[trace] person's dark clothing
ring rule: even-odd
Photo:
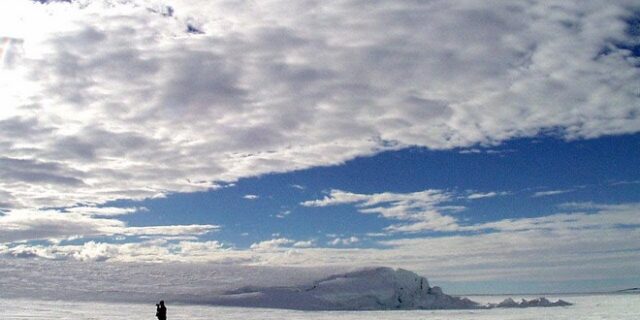
[[[159,305],[157,305],[157,310],[156,315],[158,319],[159,320],[166,320],[167,318],[166,314],[167,310],[163,303]]]

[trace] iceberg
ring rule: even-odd
[[[408,270],[383,267],[367,268],[347,273],[330,276],[307,285],[287,287],[262,287],[248,286],[226,292],[215,298],[211,303],[220,305],[254,307],[279,308],[306,310],[404,310],[427,309],[471,309],[543,307],[571,305],[566,301],[551,302],[544,298],[516,302],[512,299],[508,299],[498,304],[480,304],[467,298],[451,296],[444,293],[440,287],[436,286],[431,287],[427,279]]]

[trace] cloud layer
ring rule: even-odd
[[[381,150],[415,145],[438,149],[497,143],[510,138],[549,132],[567,138],[588,138],[640,130],[638,86],[640,75],[632,49],[638,40],[632,29],[633,1],[502,2],[448,1],[403,2],[335,1],[214,1],[115,1],[105,0],[40,3],[14,0],[2,2],[0,35],[3,39],[2,90],[0,118],[0,202],[4,208],[33,208],[104,202],[116,198],[136,199],[212,188],[220,181],[232,181],[242,177],[333,164]],[[197,28],[205,33],[187,32]]]
[[[178,262],[187,264],[173,270],[181,278],[184,272],[207,265],[214,269],[226,265],[234,266],[311,267],[323,266],[334,270],[361,266],[386,265],[411,269],[437,280],[480,281],[494,280],[525,281],[559,281],[637,278],[640,247],[637,241],[640,237],[640,203],[621,205],[579,204],[579,211],[568,211],[537,218],[508,219],[475,225],[472,229],[485,231],[466,234],[448,234],[432,238],[409,238],[393,239],[377,238],[378,248],[331,247],[336,245],[347,246],[361,240],[355,237],[337,238],[326,246],[316,245],[313,240],[296,240],[279,237],[256,243],[248,249],[232,248],[215,241],[158,238],[136,243],[97,243],[92,241],[79,245],[60,244],[42,245],[30,244],[0,245],[0,254],[9,257],[35,257],[46,260],[134,262]],[[0,272],[2,265],[20,264],[12,259],[0,259]],[[126,264],[119,267],[99,267],[129,269]]]
[[[196,236],[217,230],[220,226],[212,225],[175,225],[163,226],[129,227],[122,221],[118,219],[119,215],[134,213],[145,208],[111,208],[75,207],[63,211],[51,209],[47,210],[36,210],[16,209],[0,216],[0,242],[15,242],[31,240],[48,240],[54,242],[71,238],[99,236]]]

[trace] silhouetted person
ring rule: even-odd
[[[167,310],[164,304],[164,301],[162,300],[158,303],[160,304],[156,304],[156,316],[158,319],[159,320],[165,320],[167,319],[166,314]]]

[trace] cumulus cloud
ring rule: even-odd
[[[360,242],[360,238],[353,236],[346,238],[342,238],[338,237],[333,239],[328,242],[329,245],[335,246],[340,245],[347,246]]]
[[[441,1],[370,4],[359,1],[235,2],[169,0],[161,6],[148,0],[105,0],[37,3],[29,1],[9,0],[0,4],[0,35],[4,40],[0,98],[4,106],[0,113],[0,133],[0,153],[0,191],[4,193],[3,207],[28,208],[73,206],[78,203],[100,204],[112,199],[138,199],[176,192],[202,191],[216,186],[215,181],[233,181],[243,177],[341,163],[355,157],[408,146],[442,149],[495,144],[514,137],[531,136],[546,132],[570,139],[636,132],[640,129],[637,88],[640,75],[632,50],[637,37],[628,31],[634,18],[633,1],[562,1],[551,7],[544,2],[459,2]],[[190,26],[205,33],[188,33]]]

